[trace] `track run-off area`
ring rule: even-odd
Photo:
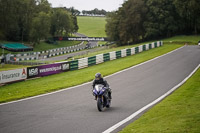
[[[180,83],[194,71],[200,63],[200,48],[197,46],[185,46],[169,53],[146,62],[106,77],[106,79],[112,89],[112,98],[113,96],[111,107],[102,112],[98,112],[96,105],[91,89],[91,82],[81,85],[56,92],[35,97],[4,104],[0,104],[0,132],[3,133],[33,133],[37,132],[42,133],[53,133],[57,132],[62,133],[100,133],[105,131],[114,125],[120,122],[165,94]],[[123,125],[111,131],[117,132],[125,125]],[[134,119],[130,120],[134,122]],[[130,123],[128,122],[124,124]]]

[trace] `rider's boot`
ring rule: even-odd
[[[97,100],[97,96],[96,95],[94,100]]]
[[[112,99],[111,92],[108,92],[108,95],[110,99]]]

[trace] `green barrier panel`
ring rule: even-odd
[[[155,48],[159,47],[158,46],[156,41],[154,44]]]
[[[126,52],[127,56],[130,56],[131,54],[131,49],[127,49]]]
[[[116,51],[116,56],[117,60],[119,58],[121,58],[121,51]]]
[[[152,49],[152,44],[149,44],[149,49]]]
[[[96,64],[96,56],[92,56],[94,57],[88,57],[88,66],[91,66]]]
[[[75,61],[70,61],[70,70],[77,70],[78,68],[78,60],[73,60]]]
[[[104,62],[111,60],[110,59],[110,54],[109,53],[105,53],[104,55],[103,53]]]
[[[146,51],[146,45],[143,45],[143,51]]]
[[[139,53],[139,47],[135,47],[135,54]]]

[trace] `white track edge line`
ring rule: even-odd
[[[185,83],[200,67],[200,63],[185,79],[175,86],[170,90],[163,95],[159,97],[159,98],[145,106],[134,113],[132,114],[128,117],[116,124],[111,127],[103,132],[101,133],[110,133],[112,132],[127,122],[131,120],[136,117],[136,116],[144,111],[150,107],[156,104],[172,93],[174,91]]]
[[[48,93],[39,95],[37,96],[30,97],[14,101],[3,103],[0,104],[0,106],[1,106],[5,105],[19,102],[28,100],[41,97],[50,95],[61,92],[73,89],[77,87],[83,86],[91,83],[93,81],[91,81],[89,82],[75,86],[67,88],[53,92]],[[144,62],[131,67],[120,71],[110,75],[106,76],[105,78],[111,77],[115,75],[123,72],[137,67],[145,64],[155,60],[162,57],[172,53],[181,49],[185,47],[186,46],[182,46],[182,47],[176,49],[160,56],[154,58]]]

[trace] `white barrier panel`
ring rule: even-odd
[[[160,47],[160,41],[157,41],[157,47]]]
[[[152,49],[155,48],[154,42],[150,44],[152,44]]]
[[[100,55],[96,55],[96,64],[100,64],[100,63],[104,62],[103,54],[98,54]]]
[[[126,49],[122,49],[121,52],[121,57],[123,57],[127,56]]]
[[[139,48],[139,53],[143,51],[143,45],[140,45]]]
[[[88,58],[81,58],[83,59],[78,59],[78,65],[79,69],[83,68],[88,67]]]
[[[114,51],[109,53],[110,55],[110,60],[112,60],[116,59],[116,52]]]
[[[6,71],[1,71],[0,74],[0,83],[4,83],[16,81],[21,80],[23,80],[27,78],[27,69],[25,68],[21,69],[18,69]]]
[[[135,53],[135,47],[131,48],[131,55],[134,55]]]
[[[146,46],[146,50],[149,50],[149,44],[144,45]]]

